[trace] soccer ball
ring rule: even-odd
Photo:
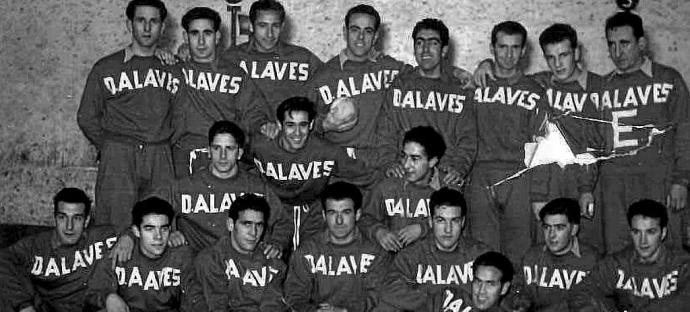
[[[329,111],[326,117],[327,120],[334,125],[339,126],[350,123],[354,126],[358,120],[358,116],[359,112],[355,100],[349,97],[341,97],[336,99],[331,103]],[[340,129],[343,130],[350,130],[348,129]]]

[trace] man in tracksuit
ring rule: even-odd
[[[190,305],[205,311],[285,311],[286,307],[282,301],[282,287],[287,267],[280,259],[267,259],[259,246],[268,223],[272,209],[264,198],[253,194],[243,194],[232,203],[226,222],[226,234],[213,245],[201,251],[194,261],[195,274],[190,286],[191,296],[184,299],[194,301]]]
[[[55,226],[53,230],[26,237],[6,249],[0,251],[0,292],[12,311],[53,311],[60,312],[81,311],[83,307],[83,293],[86,288],[85,284],[95,265],[96,261],[106,256],[109,248],[113,246],[117,239],[115,231],[111,226],[90,226],[90,217],[91,201],[82,190],[74,188],[64,188],[57,193],[53,199]]]
[[[193,172],[208,166],[208,156],[205,152],[207,145],[207,133],[209,128],[215,121],[228,120],[240,125],[249,133],[259,133],[260,125],[269,122],[268,114],[263,111],[264,99],[254,83],[249,79],[242,69],[226,61],[222,61],[217,49],[221,38],[220,28],[222,20],[217,12],[207,7],[197,7],[188,11],[182,18],[181,23],[184,30],[184,38],[189,48],[191,59],[187,62],[180,64],[184,77],[184,82],[173,104],[173,127],[176,129],[172,139],[176,178],[187,177]]]
[[[173,220],[174,212],[169,203],[160,198],[152,197],[136,203],[132,210],[132,231],[137,238],[135,250],[130,260],[118,263],[113,267],[110,259],[105,259],[98,262],[87,284],[87,289],[83,296],[86,303],[85,311],[98,311],[102,309],[109,311],[178,311],[181,307],[182,297],[188,284],[191,275],[193,254],[191,249],[185,246],[179,247],[168,247],[168,239]]]
[[[292,215],[293,227],[291,234],[293,247],[297,247],[303,237],[323,230],[324,224],[321,214],[321,206],[318,197],[333,177],[346,180],[361,186],[370,187],[377,180],[378,172],[369,169],[360,161],[348,157],[342,148],[311,134],[316,113],[313,102],[303,97],[293,97],[282,102],[277,111],[277,116],[281,129],[277,139],[273,140],[263,137],[257,138],[252,147],[251,156],[259,173],[281,200],[288,214]]]
[[[607,148],[615,154],[623,154],[650,145],[634,154],[603,162],[600,168],[601,202],[600,206],[604,207],[605,237],[607,252],[612,253],[629,243],[625,218],[626,207],[635,201],[644,198],[653,199],[666,204],[671,222],[669,226],[669,242],[679,248],[682,242],[682,226],[687,198],[687,188],[690,174],[690,97],[685,81],[675,69],[654,62],[644,55],[647,44],[641,17],[629,12],[620,12],[607,19],[605,27],[610,56],[616,66],[615,70],[606,76],[606,89],[601,94],[600,106],[606,119],[614,123],[606,129]],[[646,125],[651,125],[666,132],[650,139],[651,128]]]
[[[128,47],[103,58],[96,63],[89,74],[79,108],[77,118],[80,127],[88,139],[98,150],[100,157],[96,186],[96,203],[95,218],[96,224],[114,224],[120,231],[131,224],[129,209],[145,194],[173,178],[173,168],[170,145],[170,140],[173,130],[171,126],[171,103],[180,86],[181,75],[177,68],[164,65],[153,55],[162,31],[167,12],[161,0],[131,0],[125,11],[128,19],[127,26],[132,33],[132,42]]]
[[[377,288],[381,285],[390,261],[389,253],[384,250],[375,242],[368,239],[357,227],[362,201],[362,195],[358,188],[352,184],[340,181],[327,186],[321,195],[323,210],[322,217],[327,225],[327,229],[313,236],[301,244],[291,258],[287,277],[284,286],[286,303],[293,311],[347,311],[356,312],[369,311],[378,301]]]
[[[683,249],[676,248],[664,241],[668,236],[668,215],[664,205],[656,201],[645,199],[634,203],[627,209],[627,219],[633,244],[620,251],[605,258],[595,266],[591,274],[581,283],[577,285],[575,295],[569,297],[569,306],[576,311],[590,307],[620,311],[685,311],[690,298],[690,257]]]

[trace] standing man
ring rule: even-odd
[[[120,231],[132,223],[128,209],[143,196],[173,178],[173,171],[170,140],[173,131],[171,124],[171,102],[179,88],[181,74],[173,67],[163,65],[153,54],[163,30],[167,11],[161,0],[131,0],[126,8],[127,28],[132,34],[132,42],[129,46],[98,61],[89,74],[77,116],[79,125],[85,135],[96,147],[100,156],[96,188],[96,203],[95,220],[97,224],[114,224]]]

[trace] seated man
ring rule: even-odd
[[[390,259],[389,254],[360,232],[356,223],[359,218],[362,196],[357,186],[344,182],[336,182],[326,187],[321,195],[323,210],[323,217],[326,221],[327,230],[312,237],[301,244],[290,260],[290,267],[285,284],[285,300],[294,311],[369,311],[374,304],[372,300],[376,297],[373,291],[381,283]]]
[[[81,311],[83,304],[83,293],[86,281],[90,275],[96,261],[104,257],[117,239],[114,228],[110,226],[89,227],[90,220],[91,200],[80,188],[62,188],[53,199],[55,229],[24,238],[6,249],[0,251],[0,293],[12,311],[55,311],[60,312]]]
[[[170,204],[160,198],[152,197],[136,203],[132,210],[132,232],[137,238],[134,252],[131,259],[125,262],[120,262],[113,268],[110,260],[105,259],[98,262],[91,277],[89,278],[84,296],[87,311],[96,311],[102,309],[109,311],[177,311],[180,307],[184,287],[188,286],[188,281],[191,270],[192,252],[189,247],[174,247],[168,248],[167,244],[174,213]]]
[[[194,293],[201,289],[199,298],[187,298],[204,303],[201,306],[204,311],[234,311],[238,310],[247,311],[282,311],[287,310],[281,299],[282,295],[282,284],[285,278],[286,266],[283,262],[277,259],[267,260],[259,246],[270,215],[271,208],[264,198],[253,194],[245,194],[236,199],[232,204],[228,213],[227,228],[230,234],[222,237],[212,246],[201,251],[194,261],[195,276],[190,287]]]

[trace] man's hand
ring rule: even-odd
[[[671,208],[677,211],[685,208],[687,200],[687,194],[688,192],[687,187],[679,184],[672,184],[666,202],[667,207]]]
[[[190,50],[188,45],[186,44],[188,43],[183,43],[178,47],[177,56],[178,58],[185,62],[189,61],[191,58]]]
[[[398,239],[403,246],[406,246],[417,240],[421,236],[422,228],[420,224],[411,224],[404,227],[398,231]]]
[[[112,269],[115,269],[116,264],[128,261],[131,257],[134,246],[134,241],[130,236],[126,235],[122,235],[122,236],[118,238],[117,242],[110,252],[109,257],[112,261],[112,266],[111,264]]]
[[[385,173],[387,177],[394,178],[403,178],[405,174],[405,172],[402,164],[396,163],[395,163],[387,169]]]
[[[276,122],[268,122],[264,124],[260,127],[260,131],[262,134],[270,139],[275,139],[275,138],[278,134],[280,130],[280,128]]]
[[[343,308],[333,306],[328,303],[320,303],[318,308],[317,311],[318,312],[347,312],[347,310]]]
[[[27,307],[26,307],[20,310],[19,312],[36,312],[35,308],[33,306],[29,306]]]
[[[533,202],[531,205],[535,218],[538,221],[540,221],[539,213],[541,210],[546,204],[546,202]]]
[[[453,66],[452,68],[453,70],[452,75],[456,78],[461,81],[462,88],[468,88],[472,87],[473,75],[469,72],[461,68]]]
[[[154,50],[154,53],[155,57],[159,59],[163,64],[168,65],[173,65],[177,63],[178,61],[176,57],[171,51],[166,48],[162,48],[158,47]]]
[[[455,185],[460,184],[461,180],[462,182],[462,177],[458,171],[454,169],[449,167],[450,168],[446,168],[446,174],[443,179],[442,183],[445,185]]]
[[[263,247],[263,254],[265,255],[266,259],[278,259],[282,257],[282,249],[277,246],[272,244],[266,243],[265,243]]]
[[[579,204],[581,211],[581,215],[587,218],[592,218],[594,214],[594,208],[593,210],[594,200],[594,196],[592,192],[584,192],[580,194],[579,199]],[[592,209],[589,209],[590,205],[592,205]]]
[[[375,237],[379,243],[385,250],[395,252],[399,251],[402,247],[401,243],[398,241],[398,237],[394,234],[388,230],[381,228],[375,233]]]
[[[107,296],[106,301],[106,311],[109,312],[130,312],[129,308],[124,300],[118,295],[114,293],[111,293]]]
[[[174,231],[169,235],[168,244],[169,246],[174,247],[185,245],[187,242],[185,237],[183,233],[179,231]]]
[[[473,78],[475,86],[479,87],[484,88],[488,85],[489,80],[495,81],[496,80],[495,76],[493,72],[493,60],[487,59],[480,63],[474,73]]]

